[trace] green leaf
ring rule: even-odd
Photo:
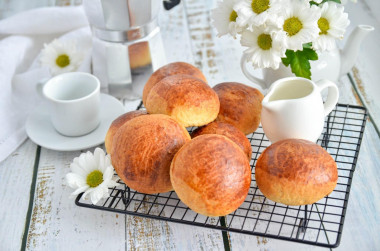
[[[292,71],[296,76],[311,79],[311,73],[310,69],[311,69],[309,60],[315,60],[319,59],[317,54],[313,49],[309,48],[305,48],[301,51],[299,51],[287,50],[285,54],[287,56],[284,58],[282,58],[282,61],[285,66],[289,66],[290,65]]]
[[[312,47],[312,42],[307,43],[303,44],[303,48],[307,48],[311,49]]]
[[[286,50],[286,54],[285,52],[286,57],[281,59],[283,60],[282,61],[284,65],[288,67],[291,63],[295,56],[295,52],[292,50]]]
[[[320,3],[318,3],[314,1],[309,1],[310,5],[317,5],[318,6],[323,4],[323,3],[331,1],[331,2],[335,2],[341,4],[341,0],[324,0]]]
[[[318,3],[314,1],[310,1],[310,3],[309,1],[310,5],[318,5],[316,6],[320,5]]]
[[[324,0],[320,3],[322,4],[326,2],[335,2],[341,4],[341,1],[339,0]]]

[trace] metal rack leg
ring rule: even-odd
[[[308,205],[305,205],[304,208],[304,218],[301,219],[299,225],[297,232],[296,238],[299,239],[301,233],[305,233],[307,228],[308,223],[307,218]]]
[[[326,131],[324,135],[323,136],[322,143],[322,147],[327,148],[328,146],[331,133],[330,124],[331,116],[331,112],[328,116],[326,124]]]
[[[222,230],[222,234],[223,240],[225,251],[230,251],[231,249],[230,243],[229,236],[228,232],[224,230]],[[221,224],[221,226],[226,228],[227,227],[226,222],[226,216],[223,216],[219,217]]]
[[[127,207],[130,202],[130,188],[126,186],[125,187],[122,197],[122,200],[125,206]]]

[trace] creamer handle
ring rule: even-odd
[[[317,80],[316,84],[318,87],[320,92],[321,92],[326,88],[328,88],[328,95],[325,103],[324,104],[324,116],[327,116],[333,109],[337,103],[338,101],[339,96],[339,92],[338,88],[335,83],[325,79],[322,79],[318,81]]]
[[[266,91],[267,87],[263,79],[260,79],[254,76],[248,71],[247,66],[247,54],[243,53],[242,57],[241,58],[240,64],[243,74],[251,81],[255,84],[259,85],[264,91],[265,89]]]

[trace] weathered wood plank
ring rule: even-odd
[[[380,11],[379,6],[379,2],[375,0],[366,0],[362,1],[358,1],[356,4],[352,3],[347,4],[345,9],[348,12],[351,23],[347,30],[348,35],[358,24],[366,24],[374,26],[375,30],[369,34],[363,43],[355,65],[352,70],[352,75],[355,80],[359,94],[370,112],[374,121],[378,128],[380,127],[380,102],[379,98],[380,92],[380,75],[378,71],[378,63],[380,55],[380,49],[378,43],[380,40],[380,20],[379,15]]]
[[[119,215],[102,211],[92,210],[77,207],[69,196],[73,190],[65,184],[65,176],[70,170],[69,166],[74,157],[80,156],[80,152],[60,152],[48,150],[43,148],[41,151],[40,162],[38,170],[34,203],[26,248],[29,250],[55,250],[63,248],[69,250],[95,250],[99,249],[114,250],[124,250],[125,246],[124,240],[125,236],[124,219]]]
[[[0,164],[0,192],[0,250],[18,250],[20,249],[25,227],[27,211],[28,211],[30,191],[31,186],[36,149],[36,145],[29,140],[27,140],[11,155]]]

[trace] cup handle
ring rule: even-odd
[[[254,83],[259,85],[264,91],[265,89],[266,91],[267,87],[263,79],[260,79],[254,76],[248,71],[247,66],[248,58],[247,54],[243,53],[241,58],[240,65],[243,73],[248,79]]]
[[[335,83],[325,79],[320,79],[322,80],[317,81],[316,84],[318,87],[320,92],[321,92],[326,88],[328,88],[328,94],[326,102],[324,104],[324,116],[327,116],[333,109],[337,103],[338,101],[339,96],[339,92],[338,88]]]

